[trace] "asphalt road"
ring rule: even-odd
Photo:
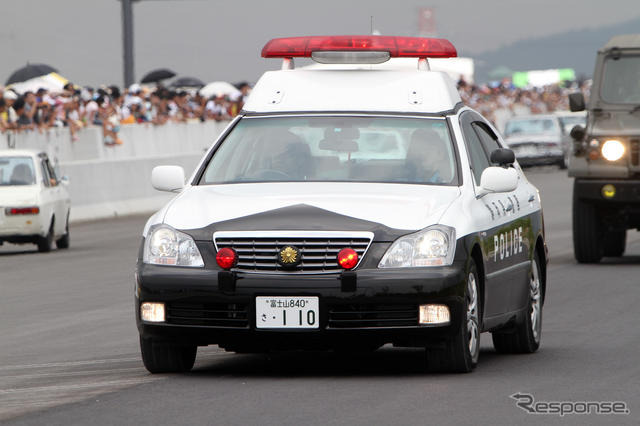
[[[474,373],[462,375],[432,375],[422,372],[422,351],[386,347],[371,354],[297,353],[269,355],[239,355],[226,353],[215,347],[200,348],[193,373],[182,375],[149,375],[140,362],[133,310],[133,270],[144,217],[131,217],[72,226],[71,250],[40,254],[28,246],[0,246],[0,422],[28,425],[187,424],[640,424],[640,307],[640,233],[629,231],[626,257],[605,260],[599,265],[577,265],[573,258],[570,210],[572,181],[554,167],[530,169],[527,176],[541,189],[551,259],[541,349],[533,355],[498,355],[492,350],[490,334],[483,334],[480,362]],[[517,407],[510,395],[520,392],[531,393],[536,401],[625,401],[630,409],[630,415],[533,415]]]

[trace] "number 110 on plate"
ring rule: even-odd
[[[256,299],[256,328],[268,328],[305,329],[315,329],[319,328],[319,297],[313,297],[257,296]]]

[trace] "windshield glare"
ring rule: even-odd
[[[0,157],[0,185],[3,186],[26,185],[31,185],[35,184],[35,174],[33,164],[33,160],[29,157]]]
[[[505,128],[505,136],[515,135],[538,134],[548,134],[557,133],[559,130],[554,120],[550,118],[542,118],[538,119],[517,119],[508,121]]]
[[[617,59],[608,56],[604,63],[603,78],[600,91],[600,95],[603,101],[616,104],[627,104],[640,105],[640,56],[621,56]]]
[[[432,118],[370,117],[344,117],[315,116],[310,117],[278,117],[242,118],[228,135],[209,162],[199,184],[219,184],[257,182],[291,182],[314,181],[356,182],[387,182],[444,185],[457,185],[455,152],[445,120]]]

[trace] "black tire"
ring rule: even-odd
[[[476,266],[472,258],[467,275],[467,282],[461,320],[455,335],[444,343],[444,347],[426,348],[426,356],[427,370],[430,372],[465,373],[469,373],[477,366],[480,349],[480,332],[481,328],[480,321],[482,308],[479,295],[480,287],[480,282]],[[469,320],[475,320],[475,335],[476,341],[471,349],[471,335],[470,328],[468,324]],[[475,297],[471,294],[469,281],[472,275],[475,285]],[[475,306],[475,315],[470,315],[469,308],[470,304]]]
[[[61,238],[56,241],[56,245],[58,249],[68,249],[70,244],[70,240],[69,221],[69,215],[68,213],[66,222],[65,233]]]
[[[559,162],[558,164],[560,169],[563,170],[567,169],[568,168],[569,160],[569,154],[564,152],[563,157]]]
[[[605,233],[603,243],[604,246],[603,251],[604,256],[611,257],[619,257],[623,255],[625,250],[626,244],[626,230],[624,231],[612,231]]]
[[[52,219],[48,233],[45,237],[38,237],[37,242],[38,251],[43,253],[46,252],[50,252],[52,248],[54,240],[54,220]]]
[[[602,224],[595,205],[582,201],[576,197],[574,189],[573,206],[573,233],[574,255],[576,260],[580,263],[596,263],[600,261],[603,256],[602,233]]]
[[[524,319],[515,326],[515,330],[508,332],[504,332],[497,331],[492,333],[493,344],[496,351],[500,353],[532,353],[538,350],[540,345],[542,328],[543,296],[543,280],[539,257],[536,252],[529,278],[529,289],[528,308]],[[534,322],[534,312],[537,305],[538,311]],[[533,282],[537,279],[537,283]]]
[[[140,345],[142,358],[144,366],[151,374],[164,373],[181,373],[190,371],[194,364],[198,347],[194,345],[182,346],[162,342],[156,342],[152,339],[144,339],[140,336]]]

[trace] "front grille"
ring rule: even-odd
[[[226,247],[234,248],[238,255],[237,270],[241,271],[259,273],[302,274],[335,273],[343,270],[337,263],[337,255],[340,250],[347,247],[354,249],[358,254],[359,262],[363,258],[373,238],[373,233],[367,232],[329,232],[307,231],[286,232],[278,231],[266,231],[262,232],[215,232],[214,241],[217,250]],[[278,263],[278,257],[281,250],[288,246],[293,246],[300,250],[301,262],[298,266],[289,269],[282,266]]]
[[[639,166],[640,164],[640,140],[636,139],[632,139],[630,142],[630,156],[631,164],[634,166]]]
[[[328,328],[360,328],[383,327],[406,327],[417,326],[418,322],[418,308],[417,304],[349,304],[345,305],[337,305],[329,307],[329,313]]]
[[[248,308],[247,304],[235,303],[212,303],[208,304],[179,302],[181,303],[171,303],[167,305],[166,318],[166,322],[170,324],[185,325],[194,325],[218,327],[243,328],[247,328],[249,324],[248,315]]]

